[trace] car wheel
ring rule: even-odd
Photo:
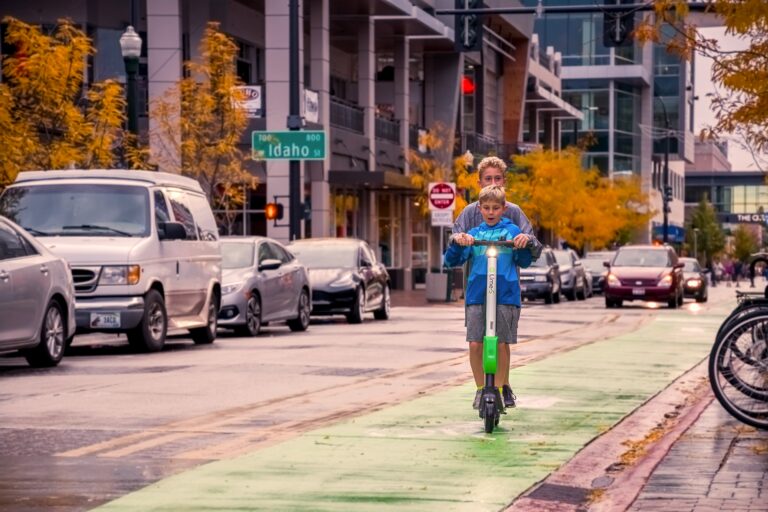
[[[189,330],[191,336],[195,344],[209,344],[215,341],[217,334],[218,321],[219,301],[218,297],[214,294],[211,298],[208,309],[208,315],[207,326]]]
[[[576,299],[576,295],[575,286],[573,290],[567,291],[563,293],[569,301],[575,301]]]
[[[557,304],[561,302],[561,294],[559,290],[557,292],[553,292],[553,303]]]
[[[554,295],[552,291],[550,290],[549,292],[545,293],[544,298],[545,305],[546,304],[552,304],[552,303],[554,300]]]
[[[291,331],[306,331],[310,323],[310,318],[311,306],[309,296],[307,290],[303,289],[299,297],[298,306],[298,316],[294,319],[288,321],[287,323]]]
[[[706,293],[700,294],[700,295],[695,298],[697,299],[695,299],[697,303],[703,303],[707,302],[708,298],[708,292]]]
[[[580,291],[576,290],[575,290],[574,294],[575,294],[577,300],[586,300],[586,295],[587,291],[586,288],[586,284],[584,280],[581,281],[582,286]]]
[[[56,301],[51,301],[46,309],[44,314],[40,331],[40,340],[37,346],[30,350],[24,353],[24,355],[29,364],[34,367],[50,367],[58,365],[63,356],[66,341],[65,338],[65,323],[62,314],[60,305]]]
[[[383,292],[382,300],[382,304],[380,308],[374,312],[374,318],[378,320],[385,320],[389,319],[390,315],[391,305],[391,296],[390,289],[389,285],[385,285]]]
[[[614,301],[607,297],[605,299],[605,304],[606,308],[612,308],[615,306]]]
[[[262,325],[261,318],[261,308],[260,299],[258,295],[254,293],[248,300],[246,304],[245,318],[246,322],[244,326],[239,326],[234,330],[238,335],[245,336],[257,336],[259,333]]]
[[[145,296],[144,313],[138,326],[127,332],[128,341],[131,345],[140,350],[148,352],[154,352],[162,350],[165,342],[167,331],[167,314],[162,295],[157,290],[150,290]]]
[[[678,301],[678,306],[682,306],[684,302],[684,295],[682,292],[679,294]]]
[[[347,319],[349,323],[354,324],[362,323],[365,309],[365,297],[363,287],[357,288],[355,301],[352,307],[352,310],[347,315]]]
[[[674,296],[668,299],[668,307],[671,309],[675,309],[679,306],[678,301],[677,295]]]

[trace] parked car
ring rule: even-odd
[[[295,241],[288,245],[288,249],[307,267],[312,291],[312,315],[345,314],[349,323],[361,323],[366,312],[373,312],[376,319],[385,320],[390,317],[391,297],[391,282],[386,268],[376,260],[374,253],[365,241],[346,238],[315,238]]]
[[[291,331],[305,331],[310,324],[311,296],[307,269],[277,241],[263,237],[233,237],[222,239],[222,304],[219,314],[219,326],[232,328],[239,334],[245,336],[256,336],[259,332],[263,322],[286,321]]]
[[[588,286],[583,266],[575,251],[571,249],[553,250],[553,252],[559,266],[560,278],[562,286],[562,293],[570,300],[582,300],[586,299]]]
[[[546,304],[559,303],[561,295],[561,288],[559,267],[552,249],[544,248],[539,258],[528,267],[520,270],[521,297],[533,300],[543,298]]]
[[[608,265],[609,272],[606,278],[605,297],[606,307],[620,307],[625,300],[666,301],[670,308],[676,308],[683,303],[683,264],[679,262],[674,249],[669,246],[633,245],[621,247]]]
[[[591,251],[585,253],[582,260],[588,260],[596,259],[601,261],[608,261],[612,260],[616,253],[616,251]]]
[[[75,334],[75,292],[72,278],[67,262],[63,259],[54,255],[19,226],[4,217],[0,217],[0,352],[20,350],[31,366],[39,367],[55,366],[61,361],[66,346]]]
[[[708,298],[707,270],[703,270],[696,258],[679,258],[679,261],[684,264],[683,271],[683,277],[684,283],[683,288],[685,296],[689,296],[695,298],[696,302],[702,303],[707,302]]]
[[[606,276],[608,272],[604,264],[604,260],[596,258],[586,258],[581,260],[582,264],[591,277],[591,287],[593,293],[602,293],[604,286]]]
[[[71,266],[76,295],[76,321],[78,331],[125,332],[131,345],[147,351],[163,349],[168,329],[188,329],[195,343],[206,344],[215,341],[221,290],[221,258],[218,230],[209,204],[197,181],[177,175],[158,172],[114,170],[21,172],[14,183],[0,195],[0,212],[25,228],[53,253],[66,259]]]

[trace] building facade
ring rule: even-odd
[[[437,9],[454,7],[454,0],[305,0],[300,3],[300,88],[303,92],[302,111],[306,129],[325,130],[327,142],[326,160],[301,162],[302,237],[356,237],[366,239],[392,274],[396,288],[407,288],[424,281],[426,272],[440,265],[439,229],[418,213],[410,178],[409,151],[429,152],[419,144],[419,135],[439,124],[455,135],[457,142],[444,154],[430,155],[450,163],[453,156],[470,149],[477,157],[492,153],[507,159],[518,151],[521,142],[559,147],[562,124],[587,118],[565,100],[560,75],[563,63],[560,54],[532,36],[533,16],[496,15],[484,17],[482,50],[460,54],[454,47],[454,17],[435,15]],[[208,21],[214,21],[238,44],[237,74],[260,104],[249,115],[249,126],[241,141],[243,149],[249,149],[253,130],[284,131],[289,111],[289,3],[257,0],[91,0],[78,1],[32,0],[27,2],[0,0],[3,13],[47,28],[67,17],[86,30],[98,52],[89,61],[87,83],[109,79],[126,80],[119,40],[127,25],[133,25],[143,40],[139,74],[139,130],[145,136],[154,130],[153,99],[160,97],[183,76],[183,62],[200,58],[199,45]],[[287,161],[271,160],[246,163],[258,183],[232,226],[234,234],[260,234],[288,241],[289,185]],[[284,203],[284,221],[266,221],[262,211],[267,202]],[[521,4],[500,0],[487,0],[486,5],[496,7]]]

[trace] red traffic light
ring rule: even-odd
[[[278,203],[267,203],[265,207],[265,215],[267,220],[278,220],[283,218],[283,213],[284,209],[282,204]]]

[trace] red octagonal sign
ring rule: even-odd
[[[438,210],[453,208],[456,194],[452,183],[440,182],[436,183],[431,183],[430,186],[428,196],[429,196],[430,208]]]

